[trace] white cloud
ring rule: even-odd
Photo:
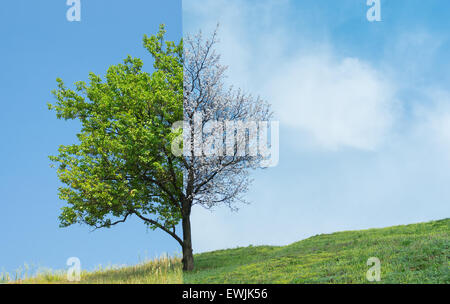
[[[289,31],[281,25],[282,15],[287,6],[283,6],[281,2],[264,1],[255,7],[240,1],[231,1],[226,4],[215,1],[206,1],[199,7],[199,1],[185,1],[185,9],[192,22],[186,28],[195,32],[199,28],[209,31],[220,21],[220,40],[219,51],[225,64],[229,66],[229,77],[231,84],[242,87],[252,93],[259,94],[273,105],[276,115],[282,125],[286,125],[309,137],[320,147],[334,150],[341,147],[349,147],[366,150],[372,150],[382,143],[386,134],[392,125],[395,113],[395,88],[384,73],[358,58],[336,58],[333,54],[333,50],[326,41],[302,41],[296,36],[294,50],[291,41],[285,37],[293,37]]]
[[[381,143],[392,125],[395,106],[395,90],[387,81],[381,72],[372,67],[368,64],[356,58],[333,59],[330,55],[319,55],[303,56],[285,63],[283,67],[268,82],[270,97],[279,113],[282,122],[296,129],[308,132],[321,147],[333,149],[346,146],[362,149],[373,150]]]

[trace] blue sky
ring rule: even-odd
[[[55,170],[49,167],[48,155],[56,154],[58,145],[74,143],[78,127],[76,123],[57,120],[55,114],[47,109],[47,102],[53,101],[50,91],[56,87],[56,78],[60,77],[69,85],[76,81],[86,80],[90,71],[103,75],[110,65],[120,63],[128,54],[142,58],[148,72],[152,69],[152,58],[142,46],[143,34],[152,34],[157,31],[160,23],[166,23],[168,39],[177,41],[182,38],[181,17],[181,1],[109,1],[103,0],[81,1],[81,22],[67,22],[66,17],[67,1],[35,1],[15,0],[2,3],[0,11],[0,30],[2,39],[0,53],[2,72],[0,73],[1,99],[0,126],[3,136],[0,154],[0,191],[2,195],[0,201],[0,240],[0,270],[12,271],[25,263],[60,269],[66,268],[66,259],[73,256],[79,257],[83,268],[91,268],[98,265],[136,263],[139,258],[152,257],[163,252],[173,253],[178,250],[178,244],[161,232],[147,232],[145,226],[137,221],[132,221],[114,229],[91,232],[90,227],[76,226],[62,229],[58,227],[59,209],[65,204],[57,198],[58,181]]]
[[[254,173],[255,181],[248,194],[251,205],[242,206],[238,214],[221,207],[213,213],[197,208],[193,211],[193,236],[196,249],[201,251],[228,247],[264,244],[283,245],[320,233],[404,224],[448,217],[450,213],[448,182],[450,178],[450,23],[448,16],[450,5],[447,1],[381,0],[381,22],[367,22],[366,13],[369,8],[364,0],[318,0],[208,1],[186,0],[183,4],[183,30],[186,35],[202,29],[206,36],[219,23],[220,51],[224,65],[228,66],[228,82],[270,101],[280,124],[280,160],[278,166]]]
[[[168,39],[177,40],[185,33],[195,33],[199,28],[208,33],[220,22],[220,50],[224,64],[229,65],[228,82],[260,95],[271,103],[280,124],[280,161],[277,167],[255,172],[255,181],[247,197],[253,204],[242,206],[237,214],[220,207],[213,213],[197,208],[193,212],[194,252],[253,244],[287,244],[318,233],[402,224],[449,217],[450,177],[450,51],[449,19],[450,3],[445,0],[381,0],[381,22],[367,22],[365,0],[259,0],[192,0],[178,1],[105,1],[82,1],[81,22],[67,22],[65,1],[16,1],[4,2],[0,11],[2,43],[0,47],[2,103],[0,126],[3,131],[3,147],[0,151],[1,231],[0,269],[11,271],[27,262],[58,269],[65,268],[66,258],[78,256],[84,269],[98,265],[136,263],[138,259],[177,251],[179,246],[162,232],[146,231],[144,225],[135,220],[108,230],[90,232],[90,228],[81,226],[58,229],[59,208],[65,204],[57,198],[58,181],[55,170],[49,167],[48,155],[56,153],[58,145],[75,142],[76,123],[58,121],[45,104],[52,101],[50,91],[56,87],[55,77],[61,77],[67,84],[86,79],[90,70],[102,75],[110,65],[118,63],[128,54],[142,58],[151,72],[151,58],[141,46],[142,35],[154,33],[160,23],[167,23]]]

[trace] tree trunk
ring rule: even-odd
[[[182,258],[183,266],[183,271],[192,271],[194,268],[194,262],[192,246],[191,232],[190,217],[190,212],[185,212],[187,213],[183,214],[182,220],[183,236],[183,260]]]

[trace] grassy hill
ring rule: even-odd
[[[181,274],[179,258],[164,259],[159,261],[153,261],[140,265],[113,270],[84,273],[81,283],[251,283],[367,283],[366,273],[370,266],[366,264],[369,257],[377,257],[381,262],[381,283],[450,283],[450,219],[437,221],[378,229],[340,232],[318,235],[283,247],[263,246],[230,249],[204,253],[195,255],[196,269],[192,273]],[[23,281],[27,283],[64,282],[64,275],[46,273]]]
[[[369,268],[366,263],[369,257],[377,257],[381,262],[381,283],[450,283],[450,219],[437,221],[378,229],[340,232],[315,236],[283,247],[259,246],[216,251],[196,255],[196,271],[184,276],[184,282],[189,283],[367,283],[366,273]]]

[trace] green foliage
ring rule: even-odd
[[[143,44],[154,59],[154,73],[143,72],[143,60],[129,56],[122,63],[109,67],[104,79],[93,73],[89,73],[89,83],[76,82],[74,90],[67,88],[61,79],[57,79],[57,89],[52,92],[58,102],[49,105],[49,109],[54,110],[58,119],[80,120],[82,128],[77,135],[79,143],[71,145],[61,145],[57,156],[50,156],[51,160],[59,165],[57,173],[64,186],[59,188],[59,197],[67,202],[60,216],[60,223],[63,228],[78,222],[97,227],[109,227],[125,220],[130,215],[150,216],[151,221],[145,221],[152,229],[162,226],[168,229],[174,227],[180,220],[179,200],[177,196],[182,191],[183,177],[180,159],[172,155],[170,147],[172,140],[178,133],[172,130],[172,124],[183,119],[183,43],[164,42],[165,26],[161,26],[158,34],[150,37],[144,36]]]

